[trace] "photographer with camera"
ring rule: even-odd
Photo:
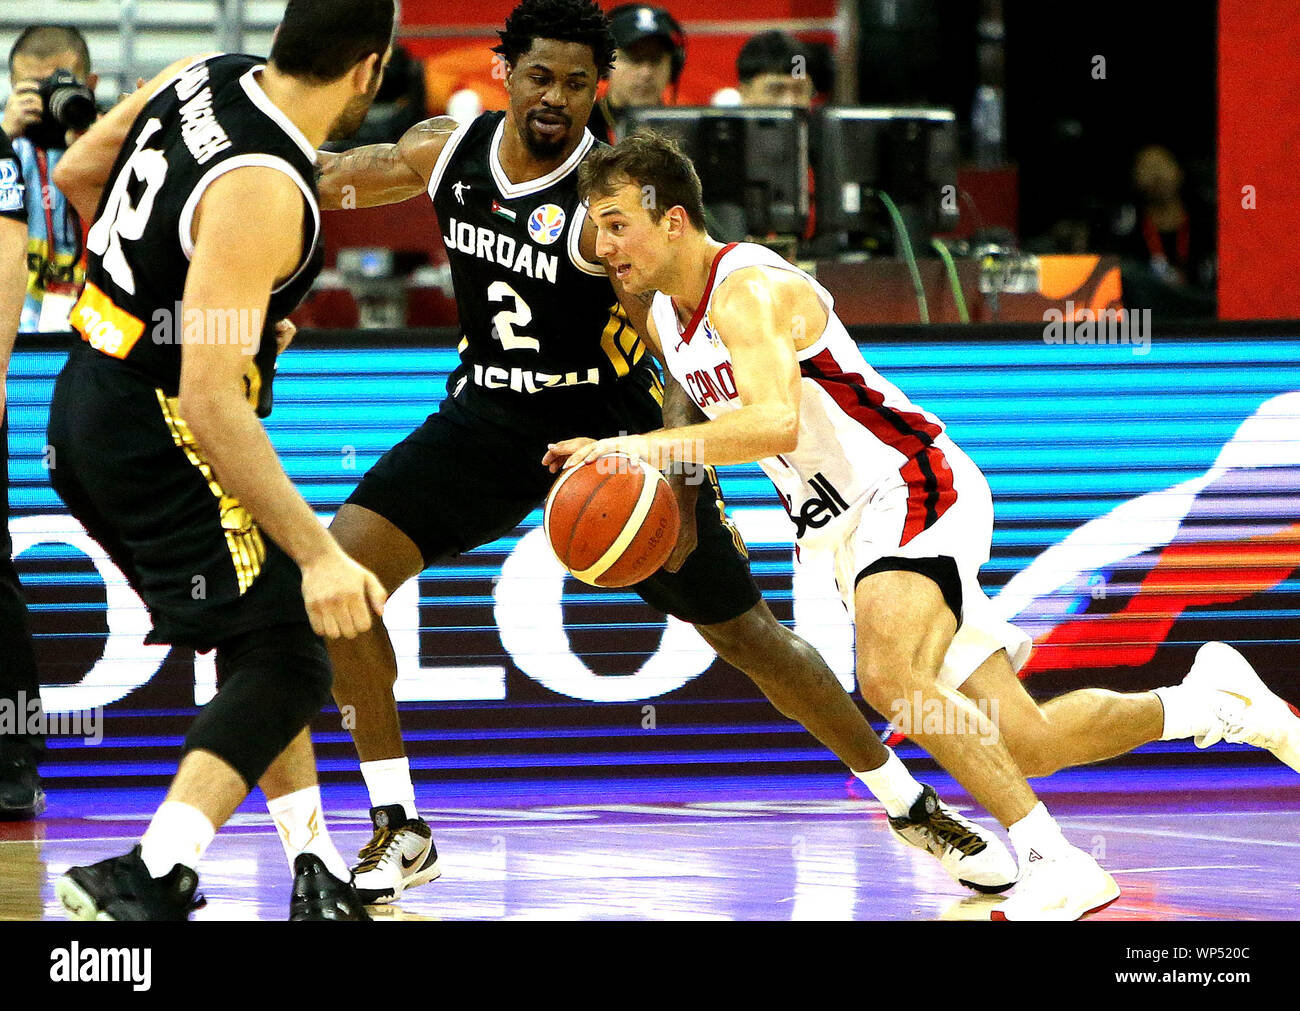
[[[45,801],[36,764],[45,746],[41,735],[25,733],[34,702],[39,702],[39,682],[23,591],[14,566],[8,524],[7,420],[4,381],[17,332],[69,330],[68,315],[84,280],[82,228],[76,212],[52,183],[55,166],[73,140],[92,125],[98,114],[92,91],[98,79],[91,72],[86,39],[73,27],[33,26],[22,31],[9,55],[11,93],[4,107],[0,140],[0,446],[5,450],[0,475],[0,505],[5,511],[0,531],[0,698],[9,701],[18,717],[18,727],[0,734],[0,820],[35,818],[44,809]]]
[[[82,227],[76,212],[52,183],[55,166],[73,140],[91,126],[98,115],[93,92],[99,78],[91,72],[88,47],[82,34],[72,26],[29,26],[19,36],[9,53],[10,91],[0,126],[8,137],[17,156],[27,196],[27,259],[29,278],[19,331],[24,332],[69,330],[68,316],[84,282]]]

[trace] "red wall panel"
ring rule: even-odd
[[[1300,4],[1295,0],[1219,0],[1219,315],[1225,319],[1300,317],[1300,285],[1296,265],[1296,240],[1300,233],[1300,193],[1295,182],[1300,160],[1300,45]],[[1253,187],[1255,208],[1243,207],[1243,187]]]

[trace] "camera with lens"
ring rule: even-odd
[[[95,121],[98,114],[93,93],[88,86],[68,70],[59,69],[40,82],[38,91],[43,103],[43,118],[23,133],[35,146],[47,149],[61,149],[67,147],[66,136],[67,131],[85,132]]]

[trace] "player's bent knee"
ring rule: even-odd
[[[873,694],[907,692],[923,686],[921,676],[911,656],[898,648],[896,644],[882,639],[859,636],[857,646],[857,672],[859,685],[865,696],[870,690]]]
[[[356,562],[371,570],[381,582],[388,597],[424,568],[424,560],[417,545],[399,528],[386,518],[364,507],[351,503],[344,503],[339,509],[329,527],[330,532],[343,550]]]
[[[331,697],[332,669],[322,640],[305,623],[260,629],[238,636],[218,648],[218,692],[195,721],[185,739],[183,752],[202,749],[213,753],[232,766],[251,787]]]
[[[897,708],[898,700],[910,697],[911,689],[907,682],[879,669],[873,669],[859,660],[856,676],[860,694],[866,702],[883,715],[888,715]]]

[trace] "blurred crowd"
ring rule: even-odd
[[[1213,317],[1215,309],[1215,192],[1212,166],[1195,162],[1186,166],[1166,146],[1147,142],[1128,154],[1120,147],[1108,154],[1111,159],[1132,159],[1127,179],[1112,171],[1104,183],[1084,169],[1094,158],[1083,154],[1079,122],[1063,117],[1056,125],[1052,163],[1059,176],[1056,220],[1018,239],[1023,251],[1042,254],[1102,253],[1120,256],[1126,300],[1181,318]],[[611,144],[624,134],[630,109],[679,105],[679,83],[690,56],[686,32],[668,8],[624,3],[609,11],[618,49],[616,64],[602,87],[588,129]],[[404,52],[396,54],[373,114],[355,144],[395,139],[407,125],[426,116],[446,114],[463,121],[487,109],[505,107],[505,91],[477,43],[417,62]],[[709,99],[713,106],[757,106],[813,109],[831,103],[836,92],[836,58],[827,44],[771,29],[751,36],[741,48],[735,62],[733,84],[716,88]],[[977,82],[971,109],[957,109],[967,162],[987,168],[1005,164],[1001,4],[984,4],[973,38]],[[858,69],[862,105],[934,103],[933,71],[911,59],[906,67],[894,51],[907,46],[908,38],[863,38],[860,57],[873,65]],[[1018,241],[1004,229],[987,229],[987,238],[1004,245]],[[1022,177],[1020,187],[1037,184]]]
[[[966,249],[978,248],[981,239],[1030,253],[1110,253],[1121,258],[1125,300],[1169,317],[1213,317],[1217,238],[1213,166],[1181,157],[1159,142],[1128,143],[1104,151],[1110,170],[1097,174],[1095,137],[1085,139],[1081,123],[1064,115],[1056,121],[1034,165],[1023,150],[1019,177],[1011,176],[1011,216],[1015,216],[1016,186],[1026,233],[984,226],[979,199],[960,193]],[[856,64],[839,62],[827,43],[772,29],[753,35],[739,48],[732,75],[709,65],[710,105],[816,109],[833,103],[837,93],[856,93],[860,105],[958,105],[975,95],[968,108],[956,108],[965,163],[971,171],[1011,169],[1005,143],[1004,29],[998,0],[983,0],[965,29],[946,32],[944,48],[923,45],[923,37],[862,23]],[[47,194],[49,199],[28,202],[28,285],[21,330],[61,329],[81,281],[82,227],[49,180],[60,155],[77,133],[76,111],[93,108],[97,80],[85,40],[75,27],[32,25],[14,43],[9,60],[10,90],[0,125],[16,156],[26,192]],[[423,118],[445,114],[462,121],[507,104],[502,70],[476,41],[420,58],[398,43],[372,111],[350,145],[390,142]],[[599,138],[613,143],[627,131],[630,110],[689,104],[680,100],[680,82],[691,56],[686,32],[669,8],[624,3],[608,12],[618,48],[615,66],[600,89],[588,128]],[[965,39],[972,89],[960,96],[936,83],[956,60],[951,37]],[[1122,161],[1131,164],[1126,175],[1115,170]],[[814,221],[799,239],[812,239]],[[838,87],[851,75],[853,88]]]

